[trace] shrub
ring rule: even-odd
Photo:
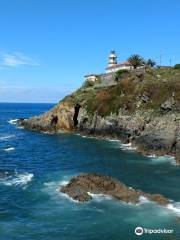
[[[137,54],[133,54],[135,55],[131,55],[128,60],[129,63],[130,61],[130,63],[133,67],[135,70],[138,66],[139,67],[143,66],[145,62],[143,58],[139,55]]]
[[[113,76],[115,81],[118,81],[120,77],[121,77],[125,74],[129,72],[127,69],[120,69],[122,70],[118,70],[114,75],[115,76]]]
[[[180,64],[176,64],[174,67],[174,69],[179,69],[180,71]]]
[[[85,88],[94,86],[94,82],[92,81],[85,81],[85,84],[84,82],[83,87],[85,87]]]

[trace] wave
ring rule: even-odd
[[[108,195],[102,194],[96,194],[89,192],[87,192],[89,196],[90,195],[93,199],[94,200],[99,202],[102,201],[106,199],[107,200],[111,200],[114,198]]]
[[[4,178],[0,180],[0,183],[6,186],[15,186],[26,187],[27,184],[32,181],[32,180],[34,176],[32,173],[26,173],[28,172],[23,173],[19,173],[15,172],[11,174],[6,174]]]
[[[111,142],[122,142],[120,140],[116,139],[107,138],[106,140],[110,141]]]
[[[46,192],[54,198],[56,199],[56,196],[59,200],[59,196],[60,196],[69,200],[72,202],[81,203],[78,201],[73,199],[66,194],[61,192],[60,193],[60,188],[63,186],[67,185],[70,182],[67,180],[63,180],[59,181],[56,181],[44,183],[44,186],[46,186],[45,190],[44,188],[45,192]]]
[[[12,119],[8,121],[9,124],[16,125],[19,119]]]
[[[150,203],[151,201],[144,196],[140,196],[139,199],[139,203],[135,205],[140,205]]]
[[[67,185],[69,182],[68,180],[63,180],[61,181],[57,181],[44,183],[45,186],[56,189],[57,191],[57,186],[59,190],[59,187]]]
[[[82,203],[80,201],[76,200],[75,200],[69,196],[67,195],[69,194],[63,193],[59,191],[60,196],[64,197],[72,202],[78,203]]]
[[[147,156],[155,163],[157,163],[170,162],[174,165],[176,165],[175,157],[173,156],[168,155],[158,156],[154,154]]]
[[[23,126],[19,126],[16,128],[20,129],[24,129],[24,127]]]
[[[117,143],[119,144],[115,146],[118,147],[119,149],[119,146],[122,150],[129,151],[134,151],[138,148],[133,146],[132,147],[132,143],[122,143],[122,141],[118,139],[105,138],[105,140],[116,143]]]
[[[14,147],[10,147],[3,150],[6,151],[12,151],[16,149]]]
[[[5,136],[0,136],[0,141],[6,141],[15,137],[15,135],[9,135]]]
[[[125,144],[121,143],[120,148],[123,150],[134,151],[138,148],[135,147],[132,147],[132,144],[130,143]]]
[[[159,205],[160,208],[166,208],[164,209],[169,210],[179,216],[180,216],[180,202],[175,202],[171,200],[169,201],[172,202],[164,206],[161,206]],[[139,199],[140,202],[137,204],[135,204],[136,206],[150,203],[157,204],[159,203],[154,203],[156,202],[150,200],[143,196],[140,196]]]
[[[53,135],[53,133],[48,131],[43,131],[42,133],[50,135]]]
[[[175,203],[171,203],[166,206],[167,209],[173,211],[176,215],[180,216],[180,202],[173,202]]]

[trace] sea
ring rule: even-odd
[[[30,104],[0,103],[0,240],[128,240],[141,239],[164,240],[169,239],[180,240],[180,166],[176,165],[174,158],[170,156],[144,156],[140,154],[129,144],[123,144],[119,141],[111,139],[100,139],[66,133],[49,134],[26,130],[17,125],[16,118],[27,118],[41,114],[53,107],[53,104]],[[160,193],[170,199],[171,203],[163,207],[142,197],[139,204],[129,204],[101,195],[93,195],[93,199],[86,203],[75,202],[65,194],[60,193],[59,189],[69,181],[71,177],[87,172],[99,173],[111,176],[120,180],[130,187],[150,193]],[[140,232],[136,230],[137,226],[141,228]]]

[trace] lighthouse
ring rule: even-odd
[[[117,65],[117,56],[114,50],[112,51],[111,52],[109,56],[108,67],[108,68],[111,67],[113,67]]]

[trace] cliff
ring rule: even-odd
[[[95,83],[86,82],[82,87],[59,102],[53,109],[42,115],[26,120],[20,122],[26,128],[34,130],[56,132],[60,130],[78,132],[85,134],[90,134],[102,136],[109,136],[113,138],[118,138],[127,143],[130,142],[137,147],[137,150],[146,154],[170,154],[175,155],[177,162],[180,161],[180,70],[172,68],[167,68],[163,69],[150,69],[145,72],[142,70],[136,70],[129,72],[122,72],[116,81],[112,80],[108,82],[98,79]]]

